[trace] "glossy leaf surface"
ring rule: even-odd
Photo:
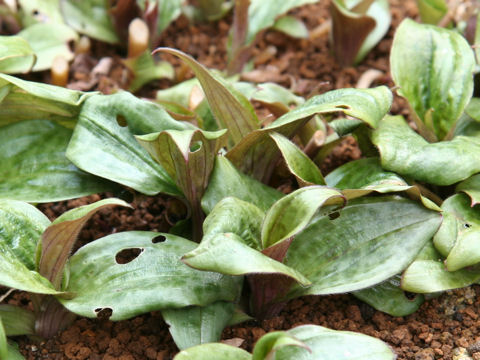
[[[473,70],[475,61],[472,50],[466,40],[459,34],[453,31],[429,25],[419,24],[407,18],[401,24],[396,31],[390,57],[392,75],[396,85],[400,87],[398,93],[407,99],[410,105],[428,131],[432,133],[440,140],[445,137],[460,116],[470,100],[473,90]]]
[[[480,174],[477,174],[465,180],[459,184],[458,184],[456,188],[456,192],[463,192],[465,193],[470,197],[471,201],[471,205],[472,207],[480,203]]]
[[[273,141],[268,135],[274,131],[288,138],[292,136],[315,114],[324,114],[336,112],[342,112],[353,117],[360,119],[374,128],[388,111],[391,105],[392,97],[390,90],[384,86],[371,89],[346,89],[336,90],[311,98],[302,105],[287,113],[265,128],[251,132],[227,154],[228,159],[241,170],[257,179],[268,180],[279,151],[273,145]]]
[[[41,212],[31,205],[19,201],[11,200],[0,200],[0,222],[2,231],[0,235],[0,284],[4,286],[35,293],[53,294],[58,293],[50,282],[35,271],[36,266],[35,261],[37,245],[44,230],[50,225],[50,221]]]
[[[312,281],[312,287],[302,289],[296,285],[290,292],[288,298],[309,294],[315,295],[348,292],[368,287],[379,283],[399,273],[408,266],[436,231],[441,223],[441,216],[438,212],[429,210],[415,202],[395,197],[377,197],[373,198],[362,198],[351,201],[331,219],[328,214],[319,214],[310,223],[292,242],[284,264],[299,271]]]
[[[480,153],[480,137],[459,135],[450,140],[431,144],[411,129],[402,117],[396,116],[387,116],[381,121],[379,127],[372,133],[372,142],[379,148],[382,167],[387,170],[422,181],[438,185],[450,185],[465,179],[480,171],[480,164],[473,155]]]
[[[225,302],[216,302],[209,305],[202,307],[197,306],[177,309],[170,309],[162,310],[162,315],[165,321],[169,326],[169,330],[178,348],[181,350],[201,344],[216,342],[220,340],[222,331],[232,317],[235,308],[233,303]]]
[[[209,185],[202,200],[202,208],[207,214],[211,212],[216,204],[224,198],[229,197],[235,197],[239,199],[253,204],[264,211],[270,208],[272,204],[284,195],[276,190],[263,184],[256,180],[242,173],[229,162],[229,160],[222,156],[218,156],[211,176]]]
[[[156,104],[138,99],[126,92],[121,92],[114,95],[106,96],[101,95],[93,96],[87,100],[83,106],[78,122],[67,150],[67,157],[77,166],[83,170],[93,174],[133,188],[138,191],[148,195],[153,195],[161,192],[173,195],[181,194],[168,174],[148,153],[135,139],[133,135],[140,135],[167,130],[181,130],[193,128],[188,123],[175,121],[160,107]],[[118,123],[123,118],[126,124]]]
[[[0,176],[3,180],[0,184],[0,198],[5,198],[30,202],[48,202],[64,200],[112,190],[115,185],[86,173],[77,168],[64,156],[72,131],[48,120],[28,120],[8,125],[0,128]]]
[[[181,256],[196,247],[196,243],[168,234],[134,231],[114,234],[95,241],[83,247],[70,258],[70,277],[66,290],[77,295],[72,299],[60,299],[63,305],[72,312],[88,317],[94,317],[103,309],[112,309],[111,320],[123,320],[150,311],[196,305],[204,306],[215,301],[232,301],[236,298],[241,286],[241,278],[230,277],[216,273],[195,271],[180,261]],[[117,254],[126,249],[140,249],[140,254],[128,263],[121,264],[116,261]],[[158,243],[153,239],[163,235],[167,240]]]

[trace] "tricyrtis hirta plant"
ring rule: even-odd
[[[252,355],[244,350],[229,345],[217,343],[199,345],[181,352],[175,356],[174,360],[221,360],[225,359],[238,360],[282,360],[305,359],[311,360],[318,359],[333,360],[360,359],[367,358],[373,360],[395,360],[395,354],[386,344],[379,340],[362,334],[344,331],[336,331],[314,325],[304,325],[285,331],[271,332],[261,337],[256,343]]]
[[[168,234],[135,231],[114,234],[94,241],[82,247],[70,258],[70,253],[81,229],[91,216],[100,209],[117,205],[128,206],[125,202],[111,198],[68,211],[51,223],[41,212],[31,205],[13,200],[0,200],[0,223],[2,231],[0,235],[0,285],[32,293],[33,312],[7,305],[0,305],[0,314],[7,336],[24,335],[50,337],[69,324],[75,314],[89,317],[106,316],[113,320],[121,320],[154,310],[180,309],[185,307],[198,306],[225,307],[226,323],[233,314],[233,303],[238,295],[241,279],[218,274],[195,271],[182,263],[179,259],[185,253],[194,249],[196,245],[188,240]]]

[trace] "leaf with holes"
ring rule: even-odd
[[[110,235],[84,246],[71,257],[69,262],[70,278],[63,290],[76,294],[72,299],[58,298],[68,310],[87,317],[96,317],[102,310],[111,312],[110,320],[123,320],[150,311],[196,305],[204,306],[217,301],[234,301],[238,296],[242,279],[210,272],[201,272],[190,268],[180,261],[182,255],[194,249],[197,244],[182,238],[167,234],[134,231]],[[122,263],[118,257],[123,255],[126,249],[138,249],[138,257],[128,259]],[[162,243],[155,240],[160,236],[165,239]]]
[[[201,199],[208,185],[210,176],[214,165],[216,155],[223,146],[225,146],[227,141],[226,130],[221,130],[217,132],[209,132],[198,130],[168,130],[160,133],[154,133],[135,137],[139,142],[160,165],[165,169],[169,176],[173,179],[188,201],[191,209],[194,229],[194,240],[199,241],[201,237],[201,230],[203,219],[203,213],[200,206]]]
[[[0,128],[0,176],[3,180],[0,184],[0,198],[33,202],[46,202],[59,201],[114,190],[117,186],[86,173],[78,169],[64,156],[72,131],[62,126],[47,120],[28,120],[8,125]]]
[[[207,343],[216,342],[220,340],[222,332],[229,322],[233,315],[235,308],[234,304],[230,302],[219,301],[203,307],[196,306],[177,309],[168,309],[162,310],[162,315],[169,328],[171,334],[177,347],[181,350],[197,345]]]
[[[361,120],[374,129],[388,111],[392,100],[392,95],[389,89],[383,86],[371,89],[344,89],[331,91],[327,93],[313,97],[300,106],[280,117],[276,121],[262,129],[256,130],[250,133],[232,149],[227,154],[227,158],[242,171],[264,182],[269,180],[279,152],[269,134],[276,132],[288,138],[292,137],[315,114],[325,114],[341,112]]]
[[[394,81],[399,88],[398,93],[407,99],[416,116],[416,122],[420,133],[429,141],[443,140],[450,132],[469,102],[473,92],[473,72],[475,64],[474,56],[469,44],[461,35],[454,31],[430,25],[419,24],[410,19],[405,19],[398,28],[395,35],[390,56],[391,70]]]
[[[66,153],[67,158],[82,170],[133,188],[138,191],[148,195],[153,195],[161,192],[173,195],[181,195],[181,193],[165,169],[152,159],[146,150],[135,140],[134,136],[167,130],[184,130],[194,128],[189,123],[176,121],[169,116],[166,111],[154,103],[138,99],[126,92],[121,92],[110,96],[97,95],[93,96],[86,101],[79,116],[79,120],[73,134]]]
[[[392,171],[404,176],[436,185],[450,185],[468,178],[474,174],[480,172],[480,164],[474,155],[480,153],[480,135],[473,136],[457,135],[452,140],[435,143],[429,143],[412,129],[409,126],[401,116],[386,116],[380,123],[379,127],[372,132],[372,141],[379,149],[382,167],[387,170]]]
[[[92,93],[86,93],[46,84],[27,81],[5,74],[0,74],[0,100],[2,100],[0,108],[0,126],[2,126],[22,120],[41,119],[58,121],[61,124],[69,127],[73,127],[75,123],[82,104]]]

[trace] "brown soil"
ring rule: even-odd
[[[250,350],[257,339],[268,331],[287,329],[303,324],[317,324],[334,329],[357,331],[380,338],[392,346],[400,359],[424,360],[437,359],[452,359],[455,352],[463,351],[475,359],[480,359],[480,321],[478,315],[480,287],[474,287],[446,293],[425,303],[413,316],[395,318],[377,311],[349,295],[301,298],[290,302],[278,317],[260,322],[252,321],[224,330],[223,340],[235,339],[242,342],[241,347]],[[388,57],[394,30],[403,18],[417,16],[415,1],[391,0],[392,26],[388,34],[358,67],[341,68],[332,56],[325,36],[310,40],[294,41],[279,33],[268,31],[261,35],[254,49],[255,71],[245,74],[244,79],[259,81],[274,81],[290,88],[302,96],[308,96],[343,87],[354,87],[362,74],[372,68],[384,72],[373,84],[393,86],[388,70]],[[37,343],[25,337],[18,338],[21,350],[27,359],[101,359],[110,360],[171,359],[178,351],[160,314],[151,313],[129,320],[115,323],[102,319],[79,319],[69,328],[46,342]],[[80,236],[78,246],[111,233],[130,230],[166,231],[177,221],[185,216],[185,210],[179,202],[165,197],[147,197],[136,194],[133,203],[135,210],[121,209],[108,210],[94,216]],[[161,45],[178,48],[192,55],[207,66],[224,70],[226,55],[225,46],[230,20],[222,20],[216,23],[192,25],[182,17],[171,26],[162,38]],[[108,93],[127,85],[128,74],[114,51],[94,42],[94,54],[110,54],[113,62],[95,73],[91,72],[99,62],[100,55],[80,57],[73,68],[70,86],[85,90],[96,89]],[[361,154],[354,140],[350,138],[334,151],[321,168],[325,173],[349,160],[358,158]],[[304,20],[310,30],[328,19],[328,2],[322,1],[318,4],[306,6],[292,13]],[[85,198],[38,206],[52,220],[68,209],[99,200],[99,194]],[[172,85],[170,81],[157,81],[141,90],[143,96],[152,96],[154,90]],[[408,116],[408,110],[403,100],[396,97],[391,112]],[[29,299],[24,293],[14,293],[6,300],[29,307]],[[179,80],[192,75],[173,58]]]

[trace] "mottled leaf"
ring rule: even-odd
[[[0,284],[4,286],[35,293],[53,294],[58,293],[50,282],[35,271],[36,267],[35,260],[37,246],[43,232],[50,224],[50,221],[38,210],[34,206],[15,200],[0,200]]]
[[[212,343],[210,344],[205,344],[196,346],[182,351],[175,356],[174,360],[223,360],[227,359],[232,360],[252,360],[251,355],[247,351],[233,346],[220,343]]]
[[[29,43],[36,56],[36,61],[32,71],[41,71],[51,68],[53,61],[56,56],[62,56],[68,61],[72,60],[74,55],[69,47],[69,43],[78,40],[78,34],[66,25],[59,23],[39,23],[28,27],[17,34]]]
[[[5,73],[25,73],[30,71],[34,65],[36,60],[34,52],[28,42],[21,37],[17,36],[0,36],[0,72]]]
[[[273,204],[267,212],[263,223],[261,236],[263,249],[267,248],[293,237],[302,231],[311,220],[315,213],[324,205],[344,205],[345,199],[340,191],[322,186],[309,186],[297,190],[287,195]]]
[[[222,301],[213,303],[204,307],[195,306],[177,309],[166,309],[161,311],[165,321],[169,326],[169,330],[177,347],[181,350],[186,349],[201,344],[216,342],[220,340],[222,331],[232,317],[235,309],[234,304]]]
[[[406,98],[420,120],[417,124],[420,132],[432,140],[445,138],[466,107],[472,95],[473,89],[473,72],[475,61],[470,45],[461,35],[454,31],[430,25],[419,24],[410,19],[405,19],[396,30],[390,57],[392,77],[399,88],[398,93]]]
[[[0,176],[3,180],[0,184],[0,198],[20,200],[30,202],[48,202],[64,200],[112,190],[115,185],[83,172],[76,167],[64,156],[72,131],[47,120],[29,120],[8,125],[0,128]]]
[[[198,79],[202,87],[212,112],[219,123],[225,128],[227,128],[232,139],[235,144],[239,142],[242,138],[250,132],[260,127],[259,122],[253,107],[246,98],[235,90],[219,77],[210,72],[202,65],[186,54],[177,50],[169,48],[159,48],[154,51],[159,51],[169,53],[178,57],[190,67]]]
[[[85,93],[60,87],[42,83],[26,81],[6,74],[0,74],[0,98],[1,102],[0,111],[0,127],[17,121],[33,119],[49,119],[59,121],[72,127],[80,110],[80,105],[93,93]]]
[[[41,254],[38,265],[38,272],[43,276],[52,282],[56,289],[60,289],[64,268],[66,263],[80,232],[88,220],[97,212],[102,209],[117,206],[131,207],[126,202],[113,198],[98,201],[94,203],[75,208],[61,215],[49,226],[45,230],[42,235]]]
[[[452,140],[431,144],[411,129],[401,116],[387,116],[381,121],[379,126],[372,134],[372,142],[378,147],[381,158],[381,164],[384,169],[418,180],[438,185],[450,185],[465,179],[476,173],[480,172],[480,164],[474,155],[480,153],[480,137],[457,135]]]
[[[354,296],[367,303],[376,309],[394,316],[407,316],[417,311],[424,301],[424,296],[420,295],[415,295],[412,299],[408,298],[405,293],[400,287],[401,276],[399,274],[373,287],[357,291],[353,293]]]
[[[232,196],[253,204],[264,211],[270,208],[272,204],[284,195],[276,190],[263,184],[252,178],[242,173],[237,169],[223,156],[218,156],[211,176],[209,184],[201,203],[203,209],[207,214],[211,212],[216,204],[224,198]]]
[[[477,245],[480,239],[480,206],[471,207],[470,200],[465,194],[456,194],[446,199],[442,205],[442,209],[444,212],[445,220],[439,230],[434,239],[434,244],[446,258],[445,264],[448,271],[455,271],[468,266],[476,264],[480,262],[480,251]]]
[[[257,179],[268,180],[278,155],[278,150],[273,145],[273,141],[269,136],[273,131],[290,138],[314,115],[341,112],[361,120],[374,128],[389,110],[393,96],[387,87],[379,87],[371,89],[346,89],[336,90],[311,98],[302,105],[287,113],[265,128],[253,131],[232,149],[228,152],[227,156],[231,162],[241,170]]]
[[[138,99],[126,92],[121,92],[110,96],[99,95],[93,96],[86,101],[79,116],[79,120],[67,150],[67,158],[82,170],[133,188],[138,191],[148,195],[153,195],[161,192],[173,195],[181,194],[168,174],[148,153],[135,139],[133,135],[140,135],[167,130],[180,130],[191,129],[193,126],[185,122],[174,121],[161,107],[153,103]]]
[[[313,161],[300,149],[287,138],[277,133],[273,133],[269,135],[273,139],[280,150],[285,161],[290,171],[296,178],[300,186],[316,185],[325,185],[325,181],[319,169]]]
[[[471,199],[471,205],[472,207],[480,203],[480,174],[477,174],[465,180],[459,184],[458,184],[456,188],[456,192],[463,192],[467,194]]]
[[[297,235],[290,247],[285,261],[286,265],[302,273],[313,283],[310,288],[300,288],[296,285],[290,292],[288,298],[309,294],[315,295],[346,292],[358,290],[377,284],[399,273],[408,266],[440,226],[441,216],[438,212],[429,210],[418,203],[397,197],[366,197],[350,201],[343,209],[339,210],[336,215],[320,213],[310,223],[303,232]]]
[[[115,32],[113,24],[108,13],[107,2],[100,0],[84,0],[80,1],[72,0],[60,0],[62,14],[67,24],[78,32],[108,43],[117,43],[119,40]]]
[[[104,309],[112,310],[111,320],[123,320],[150,311],[196,305],[204,306],[217,301],[234,301],[240,290],[242,279],[209,272],[201,272],[190,268],[180,261],[182,255],[194,249],[197,244],[182,238],[167,234],[134,231],[114,234],[95,241],[84,246],[71,257],[69,263],[71,276],[65,290],[77,294],[73,299],[59,299],[68,310],[86,317],[94,317]],[[128,249],[139,249],[138,257],[126,263],[116,257]]]

